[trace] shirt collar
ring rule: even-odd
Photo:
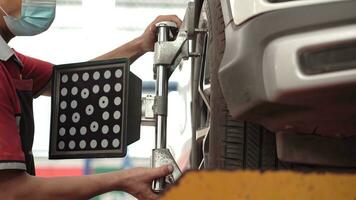
[[[0,36],[0,59],[1,61],[5,61],[9,60],[11,56],[15,55],[14,51],[9,46],[6,41],[5,41],[1,35]]]

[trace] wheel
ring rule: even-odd
[[[234,120],[229,113],[223,96],[221,90],[218,77],[218,72],[225,48],[225,37],[223,15],[220,0],[205,0],[202,5],[199,20],[197,27],[201,29],[207,29],[207,33],[198,35],[195,41],[195,47],[196,51],[202,53],[202,56],[193,60],[192,87],[192,97],[193,101],[192,105],[193,133],[194,139],[201,131],[208,133],[204,140],[198,148],[202,148],[202,151],[196,153],[195,162],[200,163],[204,162],[204,167],[212,169],[247,169],[270,170],[284,169],[313,172],[317,171],[356,172],[354,168],[307,165],[300,163],[288,163],[278,160],[277,155],[275,134],[255,123]]]
[[[195,59],[193,62],[194,67],[192,84],[193,114],[193,131],[198,132],[210,128],[205,146],[204,166],[208,168],[235,169],[276,169],[278,164],[276,153],[275,135],[259,125],[247,122],[233,120],[229,114],[221,91],[218,76],[218,70],[224,51],[225,45],[224,24],[220,2],[219,0],[203,1],[198,26],[199,28],[208,30],[207,34],[199,34],[196,39],[196,51],[202,53],[201,57]],[[200,163],[202,156],[197,155],[195,163]]]

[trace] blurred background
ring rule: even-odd
[[[159,15],[175,14],[183,19],[188,0],[57,0],[56,19],[49,30],[37,36],[29,37],[17,37],[10,42],[10,46],[23,54],[50,62],[54,64],[61,64],[88,61],[117,47],[141,35],[147,26]],[[150,161],[151,151],[154,147],[154,127],[141,126],[141,140],[129,146],[127,157],[119,159],[111,159],[48,160],[51,101],[50,97],[39,97],[34,102],[35,128],[35,138],[33,150],[35,157],[37,175],[46,177],[82,175],[120,170],[135,167],[150,167]],[[188,61],[181,64],[180,68],[175,71],[170,80],[173,84],[177,84],[177,90],[169,92],[168,119],[168,146],[181,167],[186,169],[189,157],[185,152],[189,151],[191,132],[190,105],[190,65]],[[144,81],[153,81],[153,53],[147,53],[131,65],[131,70]],[[121,192],[111,192],[94,198],[100,200],[135,199],[128,194]]]

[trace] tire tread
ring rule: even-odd
[[[248,122],[234,120],[229,114],[225,101],[221,91],[218,76],[218,69],[224,53],[226,38],[225,40],[224,23],[221,5],[219,0],[208,0],[206,7],[208,20],[212,23],[208,28],[210,35],[210,45],[215,48],[208,48],[208,54],[212,56],[206,63],[210,65],[211,79],[211,106],[212,112],[210,140],[209,164],[209,168],[238,169],[275,169],[277,164],[275,145],[275,136],[259,125]]]

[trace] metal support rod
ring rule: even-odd
[[[163,107],[167,108],[168,102],[168,66],[158,65],[156,68],[156,95],[160,100],[160,106],[164,105]],[[158,113],[155,115],[156,121],[156,125],[155,136],[156,134],[155,147],[157,149],[166,149],[167,123],[167,113],[162,113]],[[158,42],[164,42],[168,40],[169,36],[169,27],[163,24],[158,26]],[[165,187],[165,178],[160,178],[155,180],[153,184],[153,190],[157,192],[163,191]]]
[[[157,114],[156,117],[157,126],[156,129],[156,143],[155,148],[158,149],[162,148],[166,148],[166,137],[167,133],[166,129],[167,125],[167,116],[163,114]],[[167,68],[163,66],[158,66],[157,69],[157,85],[156,96],[161,96],[163,101],[167,102],[168,89],[167,87],[168,83],[167,76]]]
[[[164,102],[167,106],[168,102],[168,73],[167,75],[168,68],[167,66],[159,65],[156,68],[156,72],[157,76],[156,81],[156,97],[160,97],[162,102]],[[167,113],[163,114],[156,114],[156,124],[157,122],[156,131],[156,135],[155,148],[158,149],[162,148],[166,148],[167,122]],[[158,42],[164,42],[168,40],[169,28],[168,26],[159,26],[158,31]]]

